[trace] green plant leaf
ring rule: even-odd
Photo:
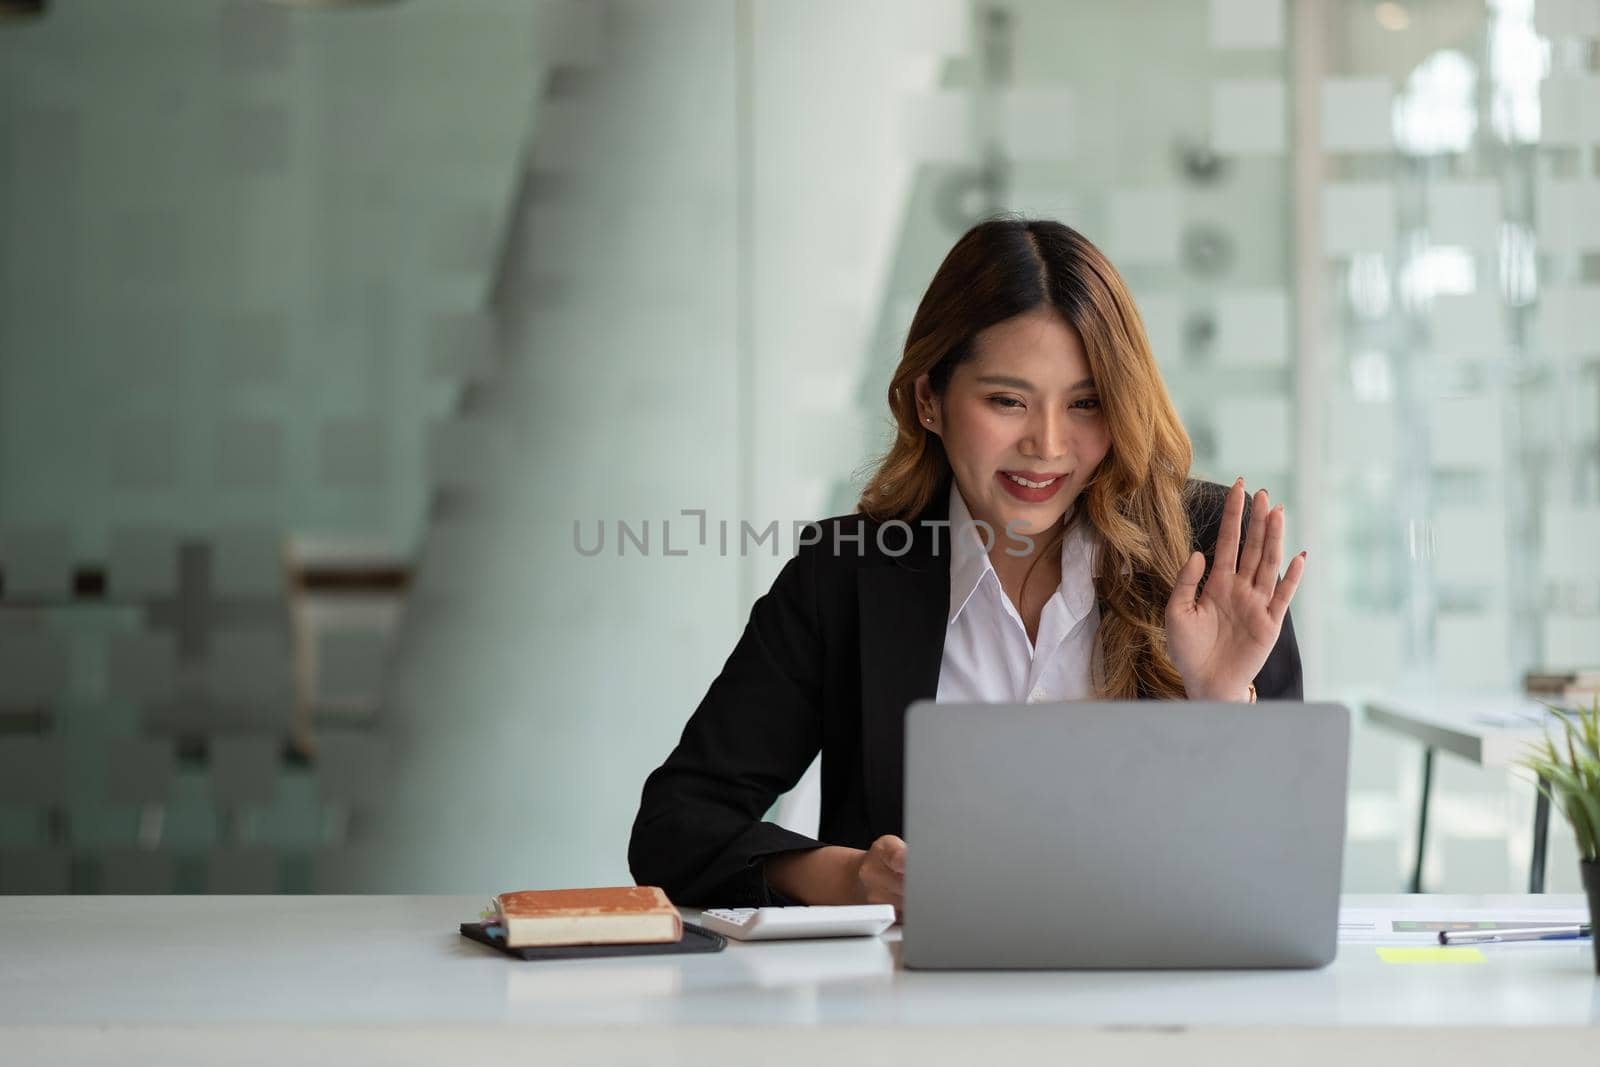
[[[1600,697],[1590,709],[1574,711],[1552,707],[1562,723],[1560,743],[1547,732],[1542,740],[1531,745],[1528,752],[1516,764],[1538,776],[1540,789],[1566,818],[1573,828],[1581,855],[1588,860],[1600,859]]]

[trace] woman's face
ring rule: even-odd
[[[1007,529],[1028,535],[1043,534],[1058,524],[1110,449],[1110,433],[1083,348],[1077,334],[1053,308],[1040,307],[991,326],[976,336],[973,357],[956,368],[942,398],[933,394],[926,374],[916,382],[918,412],[925,429],[940,434],[954,473],[955,481],[974,518],[991,523],[999,543],[1004,543]]]

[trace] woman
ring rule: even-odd
[[[1259,490],[1248,509],[1242,478],[1229,489],[1187,479],[1192,449],[1161,381],[1132,298],[1114,268],[1086,238],[1057,222],[998,219],[978,224],[958,241],[938,270],[915,315],[888,397],[898,436],[863,492],[857,514],[824,521],[754,606],[744,634],[665,762],[647,778],[629,849],[631,873],[688,906],[902,902],[906,842],[902,841],[903,712],[917,698],[968,701],[1302,698],[1301,667],[1287,608],[1306,564],[1302,551],[1280,577],[1284,514]],[[822,751],[820,842],[760,819],[775,799],[794,784]]]

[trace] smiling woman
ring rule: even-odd
[[[1301,552],[1282,573],[1283,512],[1258,491],[1249,512],[1242,478],[1229,488],[1188,479],[1191,447],[1156,368],[1137,309],[1116,270],[1088,240],[1061,223],[1003,218],[980,223],[958,241],[935,274],[913,320],[888,396],[898,432],[851,515],[826,520],[755,605],[742,638],[666,760],[646,781],[628,853],[639,882],[662,886],[679,905],[901,903],[906,844],[902,839],[903,715],[912,701],[1033,702],[1087,699],[1299,699],[1301,668],[1288,608],[1306,561]],[[775,798],[792,787],[819,751],[823,752],[819,841],[760,820]],[[911,529],[909,547],[891,554],[878,534],[891,524]]]
[[[973,517],[1003,528],[1046,534],[1043,545],[1025,556],[991,553],[998,580],[1034,637],[1041,611],[1062,578],[1056,561],[1070,511],[1091,527],[1103,567],[1095,593],[1112,607],[1097,629],[1103,677],[1095,690],[1110,698],[1185,696],[1184,682],[1163,649],[1167,600],[1192,547],[1184,499],[1192,450],[1155,365],[1136,306],[1116,270],[1086,238],[1058,222],[998,219],[971,228],[949,252],[917,310],[888,397],[900,433],[860,499],[860,511],[880,521],[914,516],[954,478],[957,495]],[[1016,485],[1013,474],[1039,481],[1052,472],[1063,477],[1040,491]]]

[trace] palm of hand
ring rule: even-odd
[[[1305,568],[1306,553],[1297,554],[1280,580],[1277,570],[1282,558],[1284,522],[1282,505],[1270,509],[1265,489],[1256,494],[1242,552],[1239,543],[1245,493],[1242,478],[1228,491],[1214,554],[1214,564],[1202,595],[1195,595],[1204,570],[1204,555],[1195,551],[1179,574],[1166,610],[1167,652],[1184,681],[1187,693],[1193,699],[1238,699],[1260,670],[1278,639],[1285,614]]]

